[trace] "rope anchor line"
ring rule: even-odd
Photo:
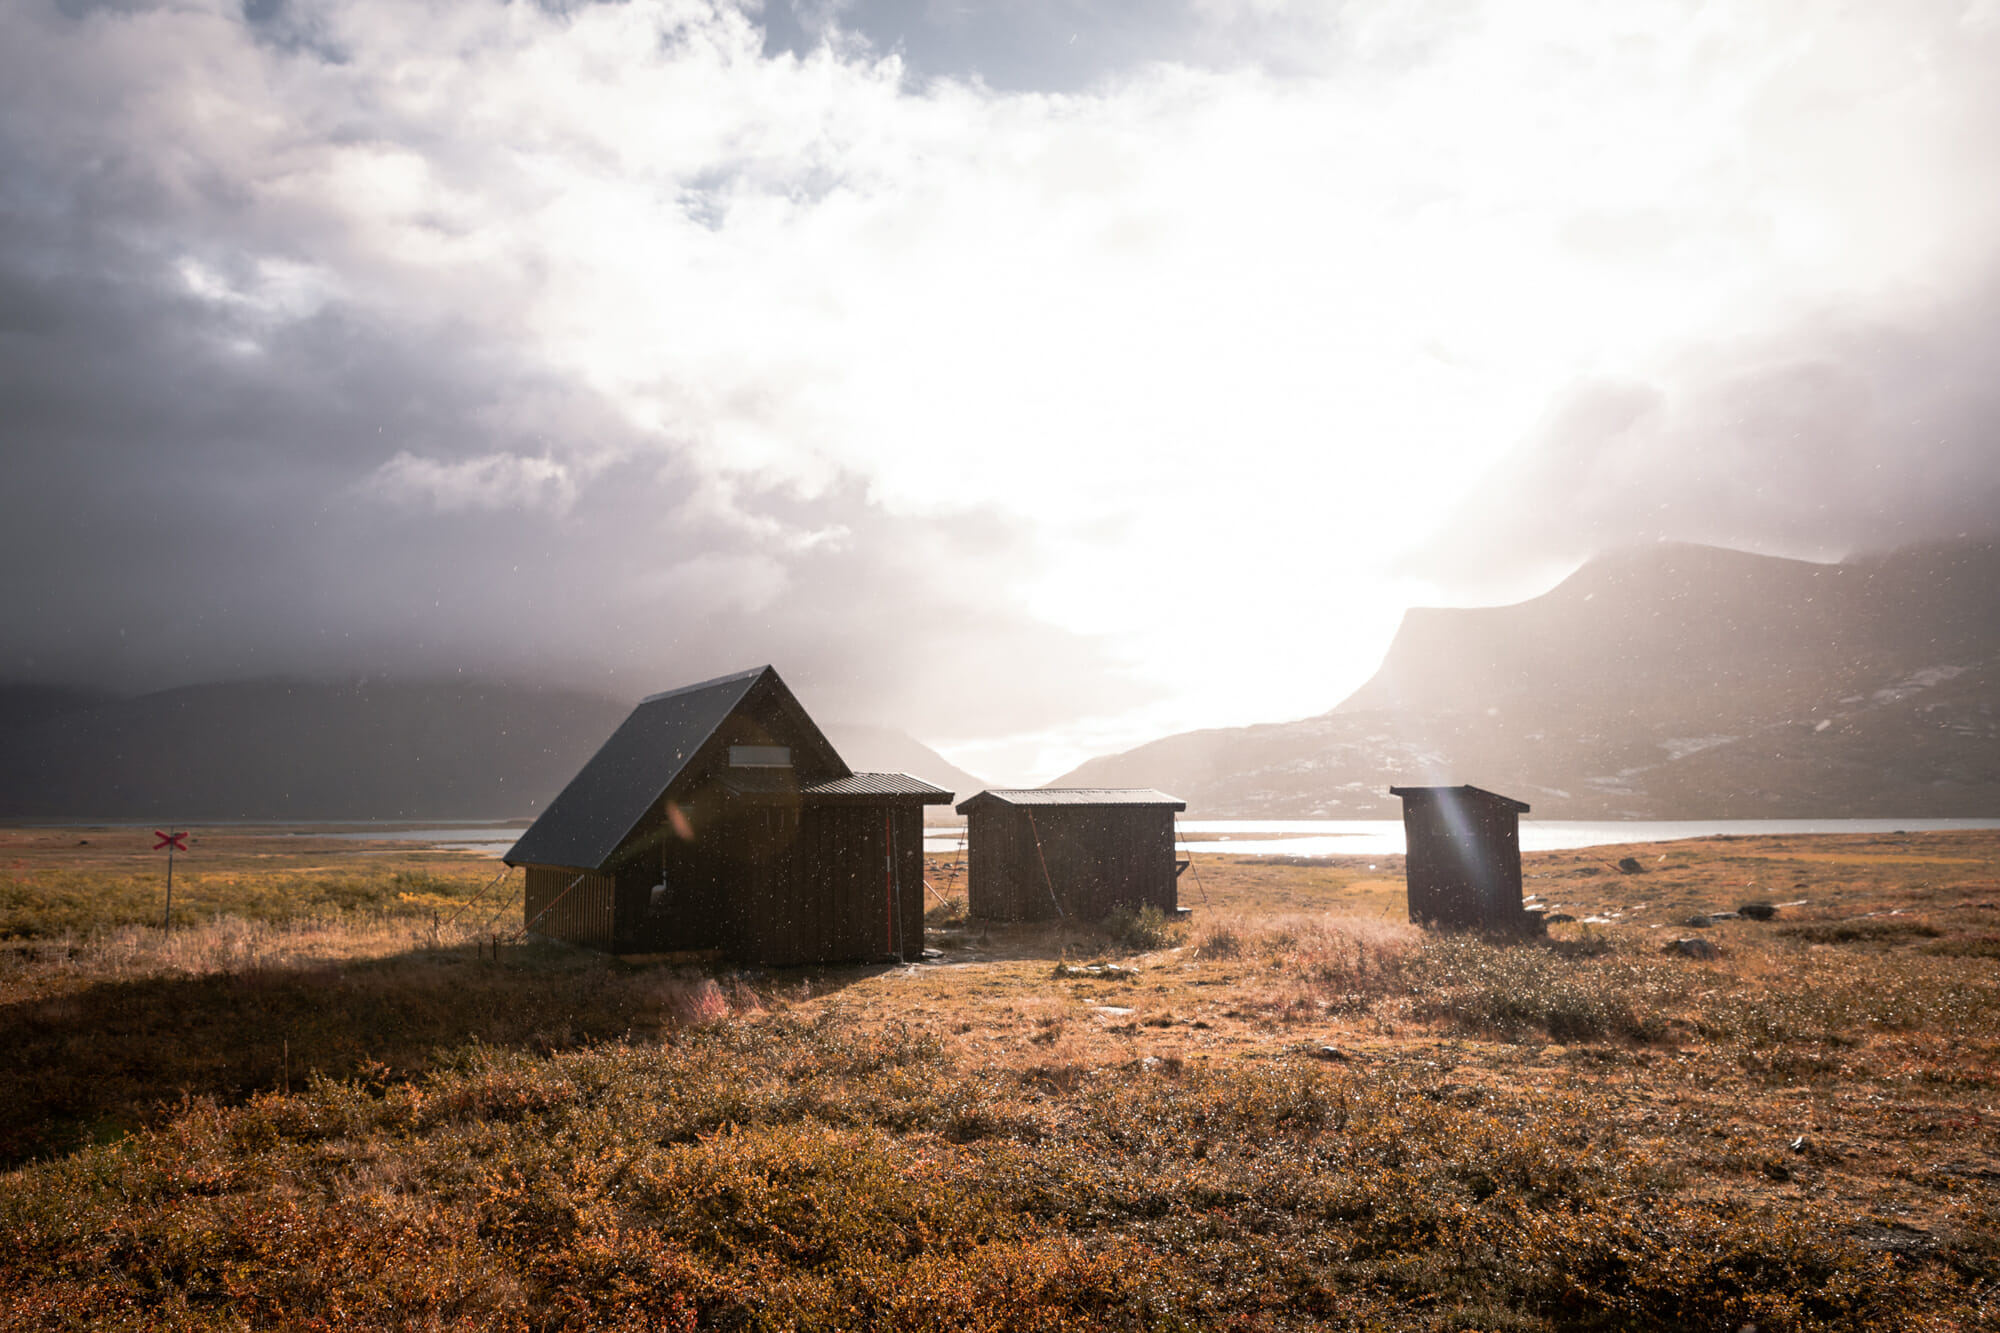
[[[521,934],[525,936],[543,917],[565,898],[570,891],[588,877],[588,871],[578,874],[559,894],[521,928]]]
[[[1186,852],[1188,868],[1193,872],[1196,884],[1204,905],[1208,905],[1209,901],[1197,867],[1195,863],[1191,847],[1187,846],[1181,834],[1176,816],[1175,823],[1175,840],[1177,849]]]
[[[1046,886],[1059,919],[1067,920],[1054,886],[1046,862],[1046,858],[1035,822],[1032,809],[1024,807],[1035,843]]]
[[[508,875],[515,868],[504,864],[502,870],[470,899],[463,903],[459,907],[444,924],[451,925],[474,904],[479,901]]]

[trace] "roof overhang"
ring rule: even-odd
[[[1183,800],[1155,789],[1039,788],[1035,789],[987,789],[955,806],[955,813],[966,814],[978,809],[995,806],[1018,807],[1071,807],[1078,808],[1145,807],[1184,811],[1187,805]]]
[[[926,805],[950,804],[954,793],[905,773],[852,773],[844,777],[801,786],[790,771],[758,770],[733,770],[722,777],[721,786],[732,795],[751,800],[793,800],[812,805],[853,804],[903,804]]]
[[[1389,789],[1389,794],[1410,800],[1414,798],[1420,801],[1446,799],[1469,800],[1498,809],[1522,813],[1529,813],[1531,806],[1525,802],[1467,784],[1453,787],[1400,787],[1392,785]]]

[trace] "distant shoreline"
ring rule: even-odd
[[[1521,849],[1528,852],[1726,837],[1918,834],[1957,831],[2000,830],[2000,818],[1923,819],[1859,818],[1767,820],[1521,820]],[[1176,845],[1183,851],[1225,856],[1280,856],[1313,859],[1347,856],[1395,856],[1405,851],[1401,820],[1188,820],[1176,827]],[[312,837],[359,843],[382,842],[423,844],[431,849],[501,854],[522,836],[531,821],[481,820],[336,820],[313,822],[219,821],[174,822],[175,828],[280,837]],[[158,820],[0,822],[0,829],[57,829],[75,832],[149,830],[171,822]],[[963,821],[926,825],[926,851],[951,853],[965,846]]]

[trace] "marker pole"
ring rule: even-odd
[[[163,917],[163,933],[170,933],[174,854],[177,840],[169,838],[167,850],[169,854],[166,882],[166,899]]]
[[[171,907],[174,853],[184,847],[187,834],[174,830],[170,827],[168,831],[155,830],[154,850],[167,850],[169,854],[166,887],[166,901],[162,925],[163,933],[171,931]]]

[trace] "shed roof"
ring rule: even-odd
[[[1529,804],[1467,784],[1454,787],[1398,787],[1392,785],[1389,789],[1390,794],[1406,798],[1435,799],[1443,795],[1452,795],[1490,805],[1503,810],[1511,810],[1517,813],[1527,813],[1531,808]]]
[[[848,777],[814,784],[805,790],[806,794],[816,797],[839,797],[846,796],[869,797],[922,797],[922,804],[950,804],[954,793],[907,773],[854,773]]]
[[[981,805],[999,804],[1014,806],[1147,806],[1186,810],[1186,803],[1178,798],[1154,789],[1041,788],[1037,789],[988,789],[955,806],[956,813],[964,814]]]
[[[720,725],[761,686],[779,692],[779,704],[794,713],[808,735],[801,738],[822,747],[839,771],[846,768],[769,665],[649,696],[642,701],[503,858],[509,864],[535,864],[600,869],[650,809],[679,779]]]
[[[921,804],[949,804],[953,793],[906,773],[852,773],[845,777],[800,786],[790,771],[734,770],[723,776],[722,785],[734,794],[746,796],[798,795],[816,800],[838,800],[842,798],[920,798]]]

